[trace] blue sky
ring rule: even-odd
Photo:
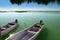
[[[0,0],[0,10],[60,10],[60,5],[59,5],[56,3],[50,3],[47,5],[40,4],[38,5],[37,3],[33,3],[27,4],[29,3],[23,3],[20,5],[19,6],[16,4],[12,5],[14,4],[11,4],[9,0]]]

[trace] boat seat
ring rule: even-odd
[[[36,24],[32,27],[36,27],[41,28],[41,25],[38,23]]]
[[[3,26],[5,28],[9,28],[10,27],[7,23],[7,25]]]
[[[14,23],[7,23],[10,25],[14,25]]]
[[[7,28],[1,28],[1,31],[5,30]]]
[[[35,34],[36,32],[28,30],[27,32]]]
[[[38,32],[40,28],[36,27],[33,27],[31,28],[27,31],[34,32],[32,33],[37,32]]]

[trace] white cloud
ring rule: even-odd
[[[51,8],[42,8],[44,9],[40,8],[39,9],[35,9],[25,8],[27,9],[23,8],[0,8],[0,11],[60,11],[60,8],[55,8],[57,9]]]

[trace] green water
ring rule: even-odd
[[[16,12],[4,12],[6,13],[3,12],[1,13],[0,14],[0,24],[1,26],[13,21],[16,19],[18,19],[19,23],[19,26],[14,30],[10,32],[4,36],[3,37],[1,40],[7,38],[8,36],[6,35],[9,35],[13,33],[15,33],[24,29],[28,27],[34,23],[36,23],[40,21],[40,20],[44,20],[43,21],[45,25],[44,28],[41,32],[36,39],[37,40],[60,40],[60,12],[24,12],[20,13]]]

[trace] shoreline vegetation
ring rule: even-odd
[[[1,12],[60,12],[60,11],[0,11]]]
[[[28,3],[34,3],[47,5],[50,3],[58,3],[56,4],[60,5],[60,0],[10,0],[10,3],[13,4],[21,5],[21,4],[26,2],[26,3],[30,4]]]

